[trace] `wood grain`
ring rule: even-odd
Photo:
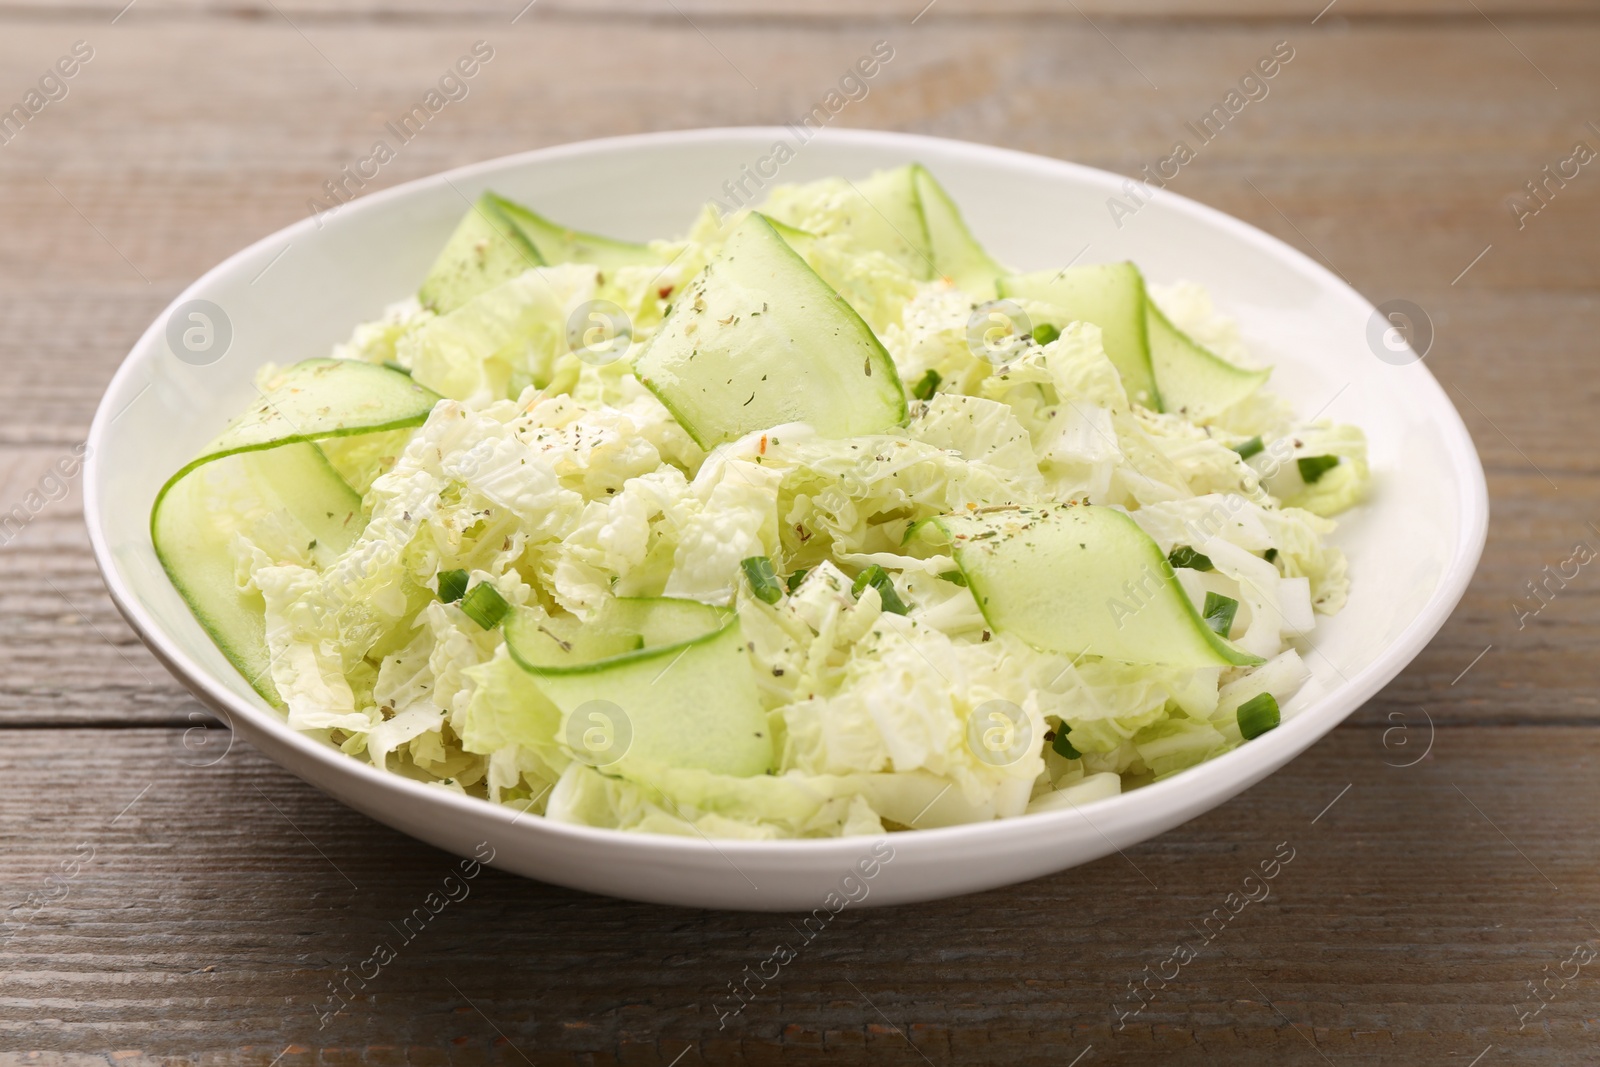
[[[913,908],[850,911],[739,1018],[720,1031],[711,1000],[789,930],[781,917],[685,912],[604,900],[490,872],[389,966],[350,1010],[319,1030],[316,1010],[332,977],[360,960],[443,876],[448,858],[349,812],[228,738],[146,652],[107,600],[89,555],[75,483],[0,541],[0,1065],[776,1062],[1234,1064],[1588,1062],[1599,988],[1587,972],[1519,1030],[1527,987],[1600,933],[1595,834],[1600,590],[1586,574],[1520,630],[1511,604],[1527,579],[1600,531],[1594,339],[1600,332],[1600,178],[1586,169],[1520,230],[1504,199],[1582,139],[1600,145],[1600,4],[1589,0],[1340,0],[1330,8],[1297,0],[949,0],[871,5],[777,0],[541,0],[511,25],[522,4],[467,0],[141,0],[112,24],[125,2],[0,0],[0,101],[15,99],[76,39],[92,41],[96,58],[0,157],[0,515],[40,488],[51,464],[82,440],[103,387],[130,344],[176,292],[223,256],[304,215],[304,201],[474,39],[492,40],[498,56],[466,101],[404,151],[373,188],[520,149],[643,130],[784,121],[804,110],[873,39],[893,41],[895,63],[840,124],[921,131],[1014,147],[1128,172],[1167,152],[1183,126],[1279,39],[1296,47],[1294,63],[1171,187],[1265,228],[1328,264],[1374,301],[1404,296],[1427,309],[1439,338],[1428,361],[1463,413],[1488,468],[1494,511],[1485,561],[1459,610],[1407,672],[1321,744],[1242,798],[1121,856],[1012,889]],[[1298,850],[1265,903],[1251,906],[1143,1012],[1118,1029],[1128,981],[1160,961],[1281,840]],[[94,853],[67,882],[50,880],[81,845]]]
[[[532,7],[523,0],[286,0],[275,3],[223,0],[140,0],[117,21],[132,23],[208,16],[264,22],[287,19],[310,24],[358,20],[455,22],[466,18],[508,21],[523,12],[518,21],[568,19],[627,18],[636,24],[641,20],[681,21],[687,17],[712,23],[737,20],[760,22],[853,21],[901,22],[958,19],[991,22],[1000,18],[1145,19],[1237,20],[1340,24],[1350,19],[1482,21],[1487,16],[1513,24],[1535,18],[1582,17],[1600,13],[1596,0],[1479,0],[1477,8],[1451,0],[1343,0],[1310,2],[1303,0],[933,0],[889,0],[869,5],[838,0],[799,4],[791,0],[676,0],[671,6],[655,0],[540,0]],[[20,18],[107,23],[129,6],[125,0],[0,0],[0,13]]]
[[[1090,1044],[1097,1063],[1309,1064],[1359,1055],[1388,1062],[1467,1062],[1492,1042],[1509,1063],[1571,1063],[1592,1045],[1593,977],[1586,978],[1519,1033],[1515,1005],[1529,999],[1521,984],[1599,935],[1581,921],[1600,890],[1594,825],[1552,818],[1558,809],[1594,810],[1600,797],[1589,728],[1443,728],[1417,767],[1396,769],[1377,729],[1344,728],[1250,793],[1165,836],[1073,872],[936,905],[847,911],[724,1030],[710,1004],[743,970],[795,935],[783,916],[696,912],[605,900],[490,872],[408,944],[390,928],[443,879],[453,862],[311,791],[240,743],[185,747],[177,730],[7,730],[0,816],[12,860],[0,874],[0,903],[21,902],[70,856],[92,853],[58,899],[18,926],[3,951],[0,1046],[91,1053],[110,1048],[263,1064],[294,1043],[283,1064],[386,1061],[374,1046],[449,1048],[459,1062],[539,1063],[620,1063],[727,1062],[737,1050],[757,1061],[821,1062],[834,1055],[919,1063],[907,1037],[932,1062],[1066,1063]],[[1201,948],[1196,925],[1283,843],[1294,852],[1263,902],[1243,909],[1151,1005],[1119,1028],[1128,982],[1183,940]],[[340,1016],[318,1029],[328,983],[387,939],[399,955]],[[63,767],[89,787],[60,789]]]

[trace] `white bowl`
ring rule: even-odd
[[[633,239],[681,233],[708,198],[728,202],[724,184],[758,172],[775,143],[797,141],[788,128],[689,131],[608,139],[521,154],[424,179],[365,197],[318,221],[308,218],[253,245],[205,274],[173,303],[207,299],[224,310],[233,336],[224,357],[200,367],[176,358],[167,341],[168,310],[140,338],[107,391],[91,430],[85,508],[93,548],[112,596],[132,626],[174,674],[262,751],[295,774],[373,818],[463,857],[493,848],[494,865],[548,882],[637,900],[716,908],[807,910],[819,907],[874,845],[874,839],[742,842],[630,834],[558,824],[388,774],[289,728],[223,658],[169,583],[153,553],[148,518],[157,487],[247,404],[258,365],[324,355],[356,325],[414,290],[471,197],[490,187],[570,225]],[[1132,258],[1153,281],[1200,280],[1240,323],[1254,352],[1277,366],[1271,384],[1307,415],[1318,411],[1366,429],[1375,473],[1372,501],[1343,519],[1336,540],[1350,556],[1354,592],[1342,614],[1319,622],[1307,660],[1322,691],[1279,728],[1215,760],[1153,785],[1074,810],[891,836],[893,859],[862,884],[871,905],[928,900],[1014,883],[1081,864],[1160,833],[1223,802],[1289,762],[1393,678],[1436,633],[1467,587],[1485,540],[1488,496],[1480,462],[1457,412],[1421,362],[1375,356],[1375,308],[1308,257],[1236,219],[1164,191],[1117,226],[1106,204],[1126,183],[1117,175],[1033,155],[923,136],[830,129],[802,146],[774,180],[800,181],[921,161],[949,188],[977,235],[999,259],[1021,269]]]

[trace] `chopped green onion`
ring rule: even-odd
[[[932,398],[942,381],[942,376],[935,369],[929,369],[918,383],[912,388],[912,394],[916,399],[926,401]]]
[[[741,561],[741,567],[750,586],[752,594],[759,600],[770,605],[775,604],[782,598],[784,590],[777,578],[770,558],[763,556],[748,557]]]
[[[1278,556],[1278,551],[1275,547],[1266,549],[1263,555],[1264,560],[1268,562],[1275,562]]]
[[[1262,438],[1258,435],[1232,447],[1242,459],[1247,459],[1263,451],[1265,447]]]
[[[1318,481],[1326,472],[1339,464],[1341,458],[1331,455],[1300,457],[1297,462],[1300,474],[1303,481],[1308,484],[1312,484]]]
[[[1209,571],[1213,569],[1213,564],[1210,558],[1188,546],[1176,546],[1169,555],[1168,562],[1174,568],[1187,568],[1199,571]]]
[[[1041,346],[1047,345],[1060,337],[1060,328],[1048,323],[1044,323],[1032,330],[1032,339]]]
[[[809,572],[809,568],[800,568],[791,574],[786,581],[786,585],[789,592],[793,593],[800,585]]]
[[[1271,693],[1262,693],[1237,707],[1237,719],[1241,734],[1247,740],[1253,739],[1280,725],[1281,719],[1279,705]]]
[[[964,573],[960,569],[939,573],[936,577],[940,579],[961,587],[967,587],[969,583]]]
[[[858,598],[869,584],[878,591],[884,611],[905,616],[908,612],[907,607],[898,595],[887,572],[879,564],[873,564],[858,575],[852,585],[852,594]]]
[[[499,624],[510,611],[511,607],[494,586],[487,583],[480,582],[463,597],[460,604],[461,610],[484,630],[492,629]]]
[[[467,571],[458,569],[441,572],[437,575],[437,588],[439,599],[446,603],[453,603],[460,600],[465,593],[469,583],[469,576]]]
[[[1232,627],[1238,607],[1238,600],[1208,591],[1206,597],[1202,613],[1204,621],[1209,628],[1220,635],[1226,637]]]
[[[1058,728],[1052,743],[1052,749],[1059,755],[1067,759],[1081,759],[1081,754],[1068,740],[1069,727],[1064,723]]]

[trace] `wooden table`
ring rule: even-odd
[[[37,513],[0,551],[0,911],[0,1062],[11,1063],[577,1063],[821,1062],[1561,1065],[1596,1061],[1600,963],[1560,986],[1578,945],[1600,946],[1597,652],[1600,579],[1591,565],[1521,627],[1512,603],[1543,568],[1600,539],[1600,424],[1594,341],[1600,328],[1600,167],[1588,165],[1519,226],[1505,199],[1583,142],[1600,149],[1600,5],[1590,0],[1335,0],[1214,0],[941,0],[870,4],[840,0],[537,0],[442,0],[74,0],[0,0],[0,101],[10,104],[81,39],[94,55],[0,156],[0,513],[43,488]],[[305,202],[480,38],[496,53],[470,90],[385,168],[373,188],[520,149],[636,131],[794,119],[876,40],[891,41],[896,59],[838,122],[986,141],[1128,172],[1153,159],[1279,40],[1296,58],[1171,188],[1249,220],[1329,263],[1374,301],[1404,297],[1426,308],[1438,336],[1428,362],[1456,400],[1482,451],[1495,504],[1487,554],[1464,603],[1428,650],[1373,702],[1291,766],[1221,809],[1120,856],[1022,886],[938,904],[848,912],[739,1018],[721,1030],[710,1001],[790,930],[782,916],[696,913],[601,899],[489,872],[388,967],[350,1011],[320,1027],[316,1011],[340,969],[354,965],[444,876],[449,858],[352,813],[226,736],[144,650],[108,602],[87,548],[75,482],[62,500],[45,472],[84,438],[97,397],[133,340],[181,287],[231,251],[304,215]],[[1137,1016],[1127,984],[1163,961],[1280,841],[1296,850],[1265,902],[1249,906]]]

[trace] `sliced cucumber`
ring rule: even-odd
[[[536,247],[500,208],[501,199],[486,192],[467,212],[441,252],[417,294],[422,305],[442,315],[461,306],[473,297],[531,268],[545,263]]]
[[[1007,272],[995,262],[974,238],[948,194],[920,163],[911,166],[935,271],[978,300],[988,300],[997,297],[996,279]]]
[[[664,598],[619,598],[609,601],[594,624],[561,626],[531,610],[522,609],[507,619],[504,628],[509,653],[563,715],[562,741],[581,759],[620,774],[647,777],[652,768],[694,768],[736,776],[762,775],[771,768],[773,747],[737,615],[693,601]],[[600,730],[597,744],[585,740],[590,729]]]
[[[857,252],[880,251],[903,266],[914,278],[928,280],[937,275],[914,168],[908,165],[875,173],[859,181],[838,179],[820,183],[825,192],[824,206],[804,194],[793,201],[777,196],[760,209],[785,223],[823,237],[841,237]],[[805,205],[791,212],[791,203]],[[817,187],[803,186],[798,189],[808,192]]]
[[[436,261],[418,294],[423,305],[441,315],[460,307],[473,298],[533,267],[569,263],[592,264],[606,269],[639,264],[659,264],[662,258],[646,246],[564,228],[526,207],[488,191],[467,212]]]
[[[1201,421],[1213,418],[1258,389],[1270,375],[1270,369],[1250,370],[1229,363],[1202,346],[1176,327],[1152,300],[1147,300],[1147,326],[1151,363],[1165,411],[1179,412],[1194,420]]]
[[[915,278],[928,279],[935,277],[937,272],[915,171],[910,165],[874,174],[854,187],[865,204],[850,213],[849,223],[862,245],[879,249],[902,263]]]
[[[396,351],[410,363],[412,376],[443,395],[456,399],[506,397],[517,374],[527,372],[540,388],[549,383],[554,361],[568,347],[567,320],[574,293],[590,291],[588,279],[579,284],[571,275],[575,267],[526,272],[485,291],[449,313],[428,320],[399,340]]]
[[[862,318],[806,264],[763,216],[753,213],[738,225],[719,254],[675,301],[671,313],[635,360],[634,372],[659,398],[703,449],[787,422],[806,422],[824,436],[838,438],[881,432],[906,423],[906,399],[892,360]]]
[[[1118,369],[1130,400],[1153,410],[1162,410],[1162,398],[1151,364],[1147,322],[1147,299],[1143,277],[1133,263],[1119,263],[1071,267],[1058,271],[1045,271],[1000,277],[996,287],[1000,296],[1037,300],[1061,308],[1069,321],[1085,321],[1100,327],[1107,356]]]
[[[942,276],[982,300],[995,297],[994,280],[1005,272],[974,239],[949,195],[920,163],[874,173],[863,181],[832,180],[800,188],[795,198],[777,197],[764,206],[785,238],[804,256],[808,249],[793,238],[818,236],[841,237],[856,251],[880,251],[906,268],[914,278],[926,280]]]
[[[411,428],[380,432],[362,433],[358,435],[319,439],[317,445],[338,474],[356,493],[364,495],[378,477],[390,470],[410,441]]]
[[[1197,668],[1257,664],[1264,661],[1241,651],[1205,626],[1156,543],[1121,510],[1091,505],[1058,505],[1043,508],[1001,507],[925,520],[942,531],[983,615],[995,632],[1012,633],[1038,648],[1066,655],[1089,655],[1131,663]]]
[[[914,278],[927,280],[937,275],[915,174],[910,165],[875,173],[866,179],[849,183],[855,195],[846,199],[844,209],[838,217],[838,227],[848,232],[853,243],[860,249],[881,251],[904,266]]]
[[[191,462],[169,480],[169,486],[194,468],[227,454],[287,444],[404,428],[420,424],[441,397],[418,383],[410,376],[381,365],[352,360],[318,358],[303,361],[286,368],[264,384],[257,401],[240,415]]]
[[[816,241],[816,235],[768,216],[767,221],[773,228],[796,253],[809,264]]]
[[[237,589],[234,538],[238,532],[277,539],[271,547],[288,556],[304,553],[320,566],[330,563],[351,545],[362,530],[361,498],[337,472],[314,442],[394,431],[422,423],[439,397],[405,375],[372,363],[318,359],[297,364],[281,373],[254,404],[163,486],[152,508],[151,529],[155,551],[171,581],[224,654],[269,704],[283,704],[270,676],[261,597]]]
[[[228,455],[193,470],[164,489],[153,514],[152,536],[158,557],[172,582],[221,651],[260,695],[275,706],[283,705],[271,678],[262,599],[259,593],[242,594],[237,587],[234,536],[272,517],[287,542],[291,538],[302,547],[317,545],[312,554],[326,558],[346,550],[363,528],[360,498],[334,471],[314,444],[298,444]]]
[[[553,265],[564,263],[592,264],[607,269],[633,265],[660,264],[662,258],[647,245],[632,243],[562,227],[526,207],[488,192],[485,196],[537,252],[544,264]]]
[[[839,178],[777,190],[762,210],[791,247],[878,332],[900,323],[904,307],[915,295],[918,282],[941,277],[984,299],[993,298],[995,277],[1003,272],[975,241],[948,195],[921,164],[911,164],[854,182]]]
[[[1180,412],[1197,421],[1212,418],[1257,390],[1271,372],[1237,367],[1204,348],[1176,327],[1148,295],[1142,274],[1130,263],[1087,266],[1003,277],[997,286],[1001,295],[1037,300],[1059,307],[1069,317],[1100,325],[1106,350],[1134,401],[1157,410]]]

